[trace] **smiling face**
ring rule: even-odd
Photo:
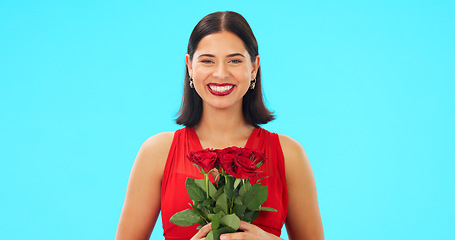
[[[259,56],[257,56],[255,62],[253,63],[250,56],[247,51],[242,40],[236,35],[230,32],[224,31],[208,35],[201,39],[195,52],[191,60],[188,54],[186,56],[186,62],[188,67],[189,75],[193,79],[194,87],[198,94],[202,98],[204,109],[211,107],[219,109],[224,109],[232,107],[236,107],[241,109],[243,97],[249,88],[251,80],[255,78],[259,65]]]

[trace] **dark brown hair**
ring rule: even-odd
[[[247,21],[239,13],[228,11],[223,12],[214,12],[204,17],[195,27],[192,32],[189,40],[187,52],[192,60],[194,54],[201,39],[210,34],[224,31],[228,31],[237,35],[243,42],[251,58],[251,62],[255,62],[258,51],[258,45],[255,37]],[[256,127],[260,124],[264,124],[275,119],[274,114],[267,109],[264,103],[261,85],[261,72],[259,67],[256,77],[256,84],[255,89],[249,89],[243,98],[242,110],[245,120],[250,124]],[[199,123],[203,111],[202,100],[195,90],[189,86],[190,77],[188,71],[188,67],[186,67],[185,74],[183,98],[176,122],[178,124],[183,125],[188,127],[192,127]]]

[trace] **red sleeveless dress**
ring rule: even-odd
[[[181,227],[169,222],[170,217],[177,212],[187,209],[191,200],[188,195],[185,185],[186,177],[203,179],[205,177],[199,171],[186,157],[190,151],[202,150],[200,142],[196,133],[193,128],[185,128],[175,131],[173,140],[164,170],[161,191],[161,209],[162,223],[164,231],[164,236],[166,240],[190,240],[197,232],[196,228],[198,225],[186,227]],[[278,135],[258,127],[253,132],[249,138],[245,147],[263,152],[266,156],[267,160],[261,167],[261,172],[258,177],[252,179],[251,183],[264,176],[270,176],[260,181],[263,185],[267,185],[269,194],[267,200],[262,206],[275,208],[278,212],[260,212],[259,217],[252,223],[264,230],[279,237],[286,218],[288,209],[288,195],[285,174],[284,158],[279,140]],[[213,178],[210,174],[210,180],[214,182]]]

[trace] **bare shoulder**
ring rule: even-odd
[[[173,140],[174,132],[163,132],[152,136],[145,140],[138,152],[135,162],[135,166],[136,165],[143,167],[146,169],[154,170],[160,176],[164,168],[171,145]]]
[[[282,148],[286,148],[287,150],[291,150],[291,149],[295,150],[302,149],[303,151],[303,147],[300,144],[299,142],[292,138],[288,136],[283,134],[279,134],[279,137],[280,143],[282,146]]]
[[[285,172],[288,185],[288,188],[294,185],[300,185],[301,181],[310,182],[314,182],[314,177],[311,165],[306,153],[304,149],[300,143],[294,139],[285,135],[279,135],[280,142],[282,149],[284,157],[285,163]]]
[[[149,152],[158,153],[166,152],[166,150],[169,150],[173,140],[174,132],[162,132],[148,138],[141,146],[141,150]]]
[[[286,165],[301,164],[308,165],[309,167],[309,162],[306,153],[304,149],[300,143],[294,139],[288,136],[281,134],[279,134],[279,138],[281,146],[285,160]]]

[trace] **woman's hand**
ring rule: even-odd
[[[282,239],[270,233],[269,233],[254,225],[243,221],[242,220],[239,229],[243,230],[245,232],[238,232],[234,233],[224,234],[220,236],[220,240],[275,240]]]
[[[207,224],[200,229],[191,239],[192,240],[205,240],[206,235],[212,230],[211,227],[211,223]]]

